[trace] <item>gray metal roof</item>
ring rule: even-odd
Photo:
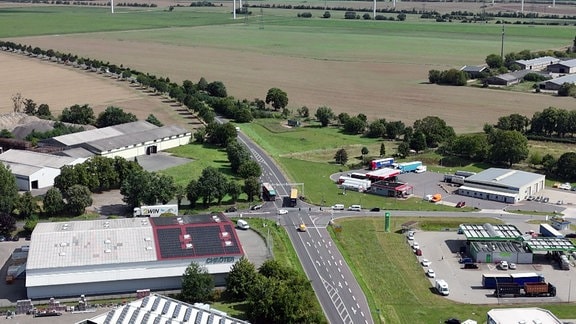
[[[536,181],[545,179],[544,175],[528,172],[518,170],[495,168],[491,168],[466,178],[465,183],[469,186],[473,183],[483,184],[491,186],[514,188],[518,189],[525,185]]]
[[[571,60],[567,60],[561,61],[557,63],[551,65],[550,67],[555,66],[564,66],[570,68],[576,67],[576,59],[569,59]]]
[[[461,224],[458,229],[465,235],[468,240],[479,240],[488,241],[505,240],[509,241],[518,239],[522,234],[515,225],[495,225],[486,223],[481,225],[479,224]]]
[[[137,121],[135,122],[122,124],[103,128],[96,129],[54,137],[53,139],[65,146],[72,146],[91,141],[119,136],[120,135],[134,133],[156,128],[158,127],[145,121]]]
[[[0,155],[0,161],[4,162],[8,162],[29,165],[39,167],[50,167],[55,169],[59,169],[66,165],[72,165],[81,161],[77,158],[68,157],[64,156],[59,156],[51,154],[41,153],[31,151],[11,149],[1,154]]]
[[[89,322],[98,324],[111,323],[122,324],[135,323],[150,324],[154,323],[193,324],[210,324],[214,323],[225,324],[248,324],[248,322],[231,317],[225,313],[211,308],[209,305],[199,304],[192,305],[184,302],[153,293],[148,296],[129,303],[121,307],[91,318]]]
[[[487,67],[485,66],[474,66],[464,65],[460,70],[460,71],[469,72],[481,72],[487,69]]]
[[[82,146],[95,153],[126,147],[147,142],[179,135],[192,133],[190,131],[182,127],[174,125],[167,126],[130,133],[102,139],[85,142]]]
[[[552,64],[556,63],[560,61],[560,59],[554,57],[548,56],[543,56],[545,57],[541,57],[528,60],[517,60],[516,63],[528,66],[529,65],[535,65]]]
[[[76,147],[74,148],[68,149],[55,153],[54,154],[62,156],[65,156],[77,158],[89,158],[93,156],[94,156],[94,154],[88,150],[84,148],[80,147]]]
[[[28,165],[23,164],[6,162],[1,162],[5,165],[9,167],[12,174],[16,176],[25,176],[27,177],[31,176],[35,173],[43,169],[42,167],[39,167]]]
[[[569,83],[573,84],[576,83],[576,74],[571,74],[567,75],[546,81],[546,83],[550,83],[560,85],[560,86],[565,83]]]
[[[123,219],[83,221],[44,223],[38,223],[33,232],[30,247],[27,268],[32,270],[37,269],[64,268],[78,266],[100,265],[104,264],[152,261],[157,259],[152,228],[147,218],[127,218]]]

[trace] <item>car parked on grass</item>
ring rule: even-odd
[[[417,242],[413,242],[412,247],[413,250],[416,250],[420,248],[419,243]]]
[[[425,267],[427,267],[431,265],[431,261],[430,261],[427,259],[422,259],[421,261],[421,265]]]
[[[409,231],[407,236],[408,238],[408,240],[414,240],[414,236],[415,232],[413,231]]]
[[[427,269],[426,273],[428,277],[433,278],[435,278],[436,275],[433,269],[429,268],[430,269]]]

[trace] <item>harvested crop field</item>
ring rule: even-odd
[[[48,104],[53,115],[58,116],[64,108],[77,104],[89,104],[97,114],[109,106],[117,106],[136,115],[140,119],[146,119],[149,114],[153,114],[161,121],[166,124],[176,124],[187,125],[187,121],[180,117],[175,108],[161,101],[160,97],[152,96],[131,86],[126,82],[121,82],[95,73],[83,71],[59,64],[5,52],[0,52],[0,66],[5,76],[9,76],[0,80],[0,114],[12,112],[13,108],[12,96],[19,92],[25,98],[31,99],[38,104]]]
[[[288,107],[294,111],[305,105],[313,111],[320,106],[330,106],[334,112],[363,113],[371,119],[401,120],[407,124],[429,115],[436,115],[443,119],[458,132],[479,132],[485,123],[495,123],[500,116],[517,113],[531,117],[536,112],[551,106],[572,110],[576,108],[576,101],[572,98],[560,98],[545,94],[525,93],[488,89],[431,85],[427,83],[428,71],[434,69],[460,68],[463,64],[482,64],[486,55],[499,51],[499,33],[476,40],[437,37],[430,40],[425,36],[402,36],[360,35],[361,40],[353,40],[358,46],[337,46],[337,35],[321,32],[314,34],[298,27],[258,26],[256,22],[246,25],[239,21],[238,25],[166,28],[153,30],[91,33],[49,36],[20,37],[11,40],[18,42],[124,65],[178,82],[189,79],[196,83],[202,76],[210,81],[223,81],[229,94],[239,99],[265,98],[268,88],[277,87],[287,92],[289,99]],[[138,104],[143,94],[137,93],[137,97],[121,98],[119,102],[129,103],[127,110],[135,112],[140,117],[149,109],[160,109],[152,105]],[[522,50],[523,39],[509,37],[507,48]],[[554,42],[554,45],[542,44],[534,51],[562,45]],[[380,42],[371,50],[366,50],[363,46]],[[97,106],[104,107],[108,102],[97,102]],[[453,24],[453,28],[458,29],[462,24]],[[573,40],[567,38],[565,46]],[[107,80],[114,85],[117,81]],[[26,97],[34,97],[23,92]],[[412,3],[417,6],[423,3]]]

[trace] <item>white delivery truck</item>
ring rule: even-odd
[[[178,205],[155,205],[151,206],[143,206],[134,208],[133,212],[133,216],[136,217],[140,216],[143,217],[158,217],[164,214],[172,214],[177,217],[178,213]]]
[[[440,295],[447,296],[449,295],[449,288],[447,282],[444,280],[438,279],[440,280],[436,280],[436,289]]]

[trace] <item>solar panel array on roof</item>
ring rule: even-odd
[[[210,224],[222,222],[228,222],[231,220],[222,214],[204,214],[202,215],[186,215],[175,217],[160,217],[150,218],[150,220],[154,226],[158,227],[165,226],[181,225],[190,224]]]
[[[534,251],[576,251],[576,247],[570,240],[561,238],[557,238],[547,237],[549,238],[537,237],[539,238],[534,238],[526,241],[526,243],[531,250]]]
[[[465,235],[467,239],[472,240],[515,240],[523,235],[515,226],[511,225],[501,225],[485,224],[481,225],[475,224],[460,224],[459,230]]]

